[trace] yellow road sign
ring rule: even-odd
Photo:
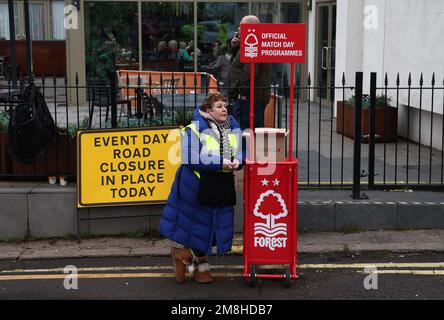
[[[78,207],[87,207],[163,203],[167,200],[175,174],[180,164],[180,129],[176,127],[144,128],[115,130],[116,129],[80,131],[78,135],[78,181],[77,185]]]

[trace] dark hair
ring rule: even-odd
[[[212,108],[213,103],[217,102],[218,101],[222,101],[227,102],[227,98],[222,94],[220,92],[216,92],[207,96],[200,107],[200,110],[205,112],[210,109]]]

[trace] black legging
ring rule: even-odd
[[[206,254],[197,250],[193,249],[192,250],[196,256],[196,257],[201,258],[206,256]]]

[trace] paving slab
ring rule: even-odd
[[[436,203],[419,202],[415,203],[410,203],[404,202],[398,204],[398,224],[400,228],[409,229],[440,229],[444,228],[444,206]]]
[[[0,260],[35,259],[70,258],[83,258],[149,256],[169,256],[171,246],[177,246],[177,244],[167,239],[131,238],[108,238],[86,239],[79,243],[74,240],[46,240],[22,242],[0,242]],[[303,233],[298,235],[298,253],[358,252],[386,251],[395,252],[420,252],[429,251],[444,252],[444,230],[419,230],[415,231],[370,231],[351,234],[335,233]],[[237,234],[234,238],[232,252],[238,254],[242,254],[242,235]]]
[[[313,230],[327,232],[331,232],[335,231],[335,203],[332,201],[314,203],[299,201],[297,208],[297,216],[298,230],[305,231],[309,231]]]
[[[0,238],[4,239],[13,238],[22,238],[28,235],[28,205],[27,198],[26,194],[20,193],[0,193]]]
[[[75,206],[76,202],[76,193],[31,193],[28,198],[29,206],[29,226],[30,234],[35,237],[61,237],[76,234],[76,226],[77,222],[76,213],[77,211]]]
[[[341,231],[350,227],[357,227],[364,230],[392,230],[397,228],[397,204],[393,204],[368,202],[358,202],[354,203],[336,202],[335,211],[336,220],[335,231]]]

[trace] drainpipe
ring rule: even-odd
[[[12,85],[15,86],[17,85],[17,73],[16,52],[16,43],[15,34],[14,13],[14,9],[13,0],[8,0],[9,21],[10,39],[10,55],[11,71]]]
[[[29,10],[29,0],[24,0],[25,21],[26,44],[27,50],[27,69],[29,80],[32,81],[33,79],[33,75],[32,54],[32,41],[30,31]]]

